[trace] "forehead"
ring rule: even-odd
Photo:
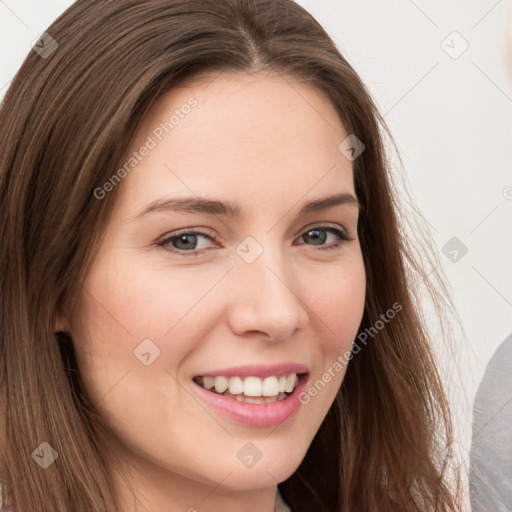
[[[325,94],[317,88],[294,77],[275,74],[221,74],[204,75],[186,81],[159,98],[144,118],[126,155],[126,159],[137,158],[136,164],[123,183],[123,198],[135,206],[166,192],[176,195],[219,196],[245,196],[261,194],[260,199],[285,199],[287,195],[296,199],[314,188],[320,193],[336,191],[353,192],[352,164],[337,148],[347,135],[338,115]]]

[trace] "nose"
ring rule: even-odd
[[[298,284],[289,265],[282,261],[282,257],[278,250],[271,251],[267,247],[260,256],[250,264],[241,258],[236,258],[235,266],[230,274],[230,305],[229,320],[232,331],[240,336],[254,335],[263,333],[268,341],[278,341],[287,339],[298,329],[304,328],[309,321],[309,317],[306,303],[300,295]]]

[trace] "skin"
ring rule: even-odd
[[[336,113],[322,92],[293,78],[259,72],[255,74],[224,74],[193,79],[158,99],[142,123],[127,154],[140,149],[154,129],[192,96],[199,102],[122,181],[105,237],[84,285],[79,318],[65,318],[57,328],[71,332],[86,390],[119,437],[108,455],[128,461],[131,473],[130,490],[118,479],[125,511],[146,510],[153,512],[275,511],[276,484],[287,479],[298,467],[339,390],[345,370],[338,372],[322,391],[292,417],[276,427],[254,427],[237,423],[211,408],[195,394],[192,378],[211,369],[255,363],[267,364],[293,362],[309,366],[309,388],[340,356],[350,349],[363,315],[365,296],[365,272],[357,233],[358,207],[348,203],[298,217],[298,212],[305,202],[336,193],[355,194],[351,162],[337,149],[347,135]],[[133,218],[157,198],[186,196],[220,199],[239,203],[243,219],[163,210]],[[156,244],[182,228],[199,229],[213,236],[192,237],[188,244],[201,253],[189,257],[179,240],[164,247]],[[353,240],[343,242],[339,249],[321,250],[340,241],[336,234],[321,230],[320,242],[311,241],[310,230],[323,223],[346,231]],[[235,249],[247,236],[252,236],[264,250],[250,265]],[[161,354],[147,367],[133,353],[143,339],[151,339]],[[261,451],[262,458],[249,469],[235,455],[249,440]]]

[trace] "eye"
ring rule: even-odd
[[[322,245],[325,241],[328,234],[335,235],[339,240],[324,247],[319,247],[320,250],[325,250],[340,249],[345,242],[352,241],[353,239],[345,230],[327,225],[321,225],[309,229],[300,237],[313,242],[313,245]]]
[[[195,230],[183,230],[172,235],[157,243],[157,245],[161,246],[172,252],[175,252],[185,256],[197,254],[205,247],[196,247],[200,238],[215,239],[211,234]],[[188,254],[184,254],[185,251]]]
[[[183,256],[191,256],[200,254],[205,248],[204,244],[200,243],[201,238],[216,241],[215,235],[197,230],[188,230],[184,229],[173,234],[158,242],[156,245]],[[320,246],[325,244],[329,234],[335,235],[336,241],[324,247],[317,247],[321,250],[325,250],[340,249],[343,244],[354,239],[344,230],[328,225],[322,225],[307,229],[299,239],[304,239],[312,243],[312,245]]]

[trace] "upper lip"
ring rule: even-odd
[[[288,375],[294,373],[299,374],[306,373],[310,370],[305,365],[297,363],[283,363],[281,364],[272,365],[264,364],[255,364],[243,366],[226,368],[215,370],[209,370],[203,373],[197,374],[196,377],[203,377],[208,376],[212,377],[219,376],[232,377],[237,376],[245,378],[246,377],[253,376],[262,378],[272,376]]]

